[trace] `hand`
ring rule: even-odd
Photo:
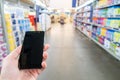
[[[44,50],[43,56],[42,69],[35,69],[23,70],[19,70],[18,65],[18,59],[19,61],[18,56],[20,55],[21,47],[20,45],[18,48],[17,48],[6,57],[3,61],[3,63],[1,73],[1,79],[0,80],[36,80],[38,76],[46,67],[47,66],[45,60],[46,62],[46,60],[48,56],[47,52],[46,51],[49,47],[49,45],[45,45]]]

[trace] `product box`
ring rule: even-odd
[[[106,36],[107,29],[105,28],[101,28],[101,36]]]
[[[116,42],[120,43],[120,32],[115,32],[114,35],[114,42]]]
[[[104,46],[109,49],[110,47],[110,41],[106,39],[104,41]]]
[[[114,4],[114,0],[108,0],[108,5],[110,5]]]
[[[98,43],[99,41],[99,36],[96,35],[95,39]]]
[[[107,30],[106,37],[108,40],[113,41],[114,39],[114,32],[116,31],[112,30]]]
[[[109,27],[110,27],[111,19],[107,19],[106,22],[106,24],[105,25]]]
[[[103,44],[104,46],[104,39],[106,39],[102,36],[99,36],[99,40],[98,38],[99,43]]]
[[[110,51],[111,51],[115,54],[117,46],[115,43],[111,42],[110,45]]]
[[[92,38],[95,39],[96,39],[96,34],[94,33],[92,33]]]
[[[4,43],[0,45],[0,53],[7,53],[7,45],[8,44]],[[4,57],[4,56],[3,55],[3,57]]]

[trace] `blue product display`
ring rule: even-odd
[[[116,31],[112,30],[107,30],[106,34],[106,38],[111,41],[113,41],[114,37],[114,32]]]
[[[100,35],[101,33],[101,28],[98,27],[97,29],[97,33],[95,34]]]
[[[16,20],[14,18],[12,21],[13,26],[14,25],[16,24]]]
[[[11,14],[11,18],[15,18],[15,14]]]

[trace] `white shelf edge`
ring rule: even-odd
[[[92,10],[88,10],[84,11],[77,11],[80,13],[86,13],[91,11]]]
[[[113,54],[110,50],[106,48],[95,40],[87,35],[82,31],[81,31],[79,27],[77,27],[77,29],[89,38],[101,47],[110,54],[118,60],[120,61],[120,57],[117,56]]]

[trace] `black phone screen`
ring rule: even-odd
[[[22,48],[21,53],[19,59],[19,66],[18,64],[19,68],[20,69],[38,69],[42,68],[41,63],[42,63],[43,55],[44,40],[44,31],[28,31],[27,33],[26,31],[25,38],[24,39]]]

